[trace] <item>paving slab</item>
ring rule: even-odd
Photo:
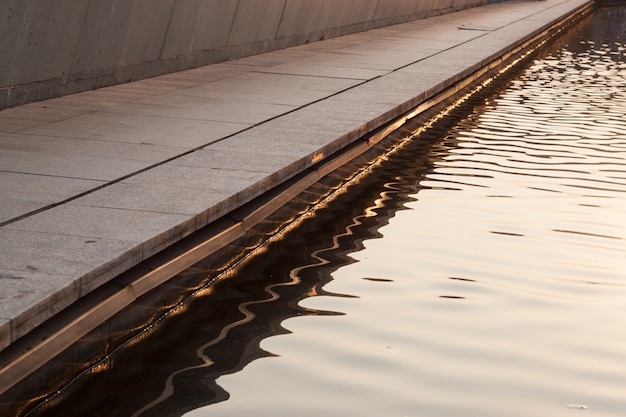
[[[179,155],[184,151],[175,145],[175,140],[169,147],[150,144],[151,136],[145,137],[145,143],[127,143],[62,136],[57,132],[49,136],[19,133],[2,135],[0,142],[0,164],[2,171],[47,176],[87,179],[97,181],[111,181],[144,169],[149,166]],[[51,132],[56,129],[51,125]]]
[[[234,166],[229,169],[184,165],[164,164],[141,174],[125,179],[124,184],[137,184],[147,186],[151,184],[165,184],[169,186],[188,190],[190,193],[199,192],[213,193],[230,192],[234,190],[243,191],[256,184],[260,187],[264,187],[263,182],[268,177],[268,173],[238,169]]]
[[[3,227],[0,231],[1,240],[13,242],[11,247],[1,246],[0,250],[3,260],[2,277],[16,277],[27,280],[31,271],[38,271],[52,275],[69,277],[77,270],[82,270],[86,273],[108,259],[111,253],[111,247],[118,251],[128,246],[128,242],[108,240],[101,237],[86,237],[63,234],[55,234],[15,229],[10,229]],[[67,256],[68,249],[72,251],[72,256]],[[139,251],[135,256],[140,256]]]
[[[139,103],[118,105],[114,110],[105,110],[81,115],[68,120],[27,129],[19,133],[44,137],[87,139],[96,141],[117,142],[139,145],[155,145],[186,149],[193,149],[209,142],[237,132],[254,124],[254,120],[261,120],[269,114],[273,115],[280,112],[275,109],[267,109],[259,105],[248,104],[251,111],[256,109],[252,116],[248,116],[248,122],[235,119],[236,112],[232,112],[233,102],[225,102],[230,106],[231,117],[212,116],[220,109],[219,116],[226,113],[218,103],[200,103],[196,106],[172,103],[169,94],[165,104],[149,104]],[[188,102],[195,103],[192,98]],[[287,107],[288,111],[294,107]],[[283,107],[279,111],[286,111]]]
[[[173,184],[160,184],[153,181],[141,182],[131,182],[123,181],[103,189],[97,193],[91,193],[81,198],[79,203],[88,207],[97,207],[117,209],[140,212],[151,212],[177,214],[195,216],[210,207],[216,206],[228,198],[231,194],[227,192],[221,192],[217,190],[195,190],[190,186],[181,187]]]
[[[32,107],[38,107],[68,109],[78,109],[86,113],[102,110],[112,106],[135,101],[150,95],[146,93],[121,91],[105,88],[101,89],[78,93],[72,95],[54,98],[41,102],[30,103]]]
[[[331,61],[327,60],[322,64],[318,64],[319,60],[313,57],[296,62],[283,64],[267,69],[259,69],[258,72],[270,72],[276,74],[281,74],[304,75],[331,78],[343,78],[364,81],[388,73],[385,70],[364,68],[337,60]],[[334,54],[332,58],[336,58],[339,54]]]
[[[234,93],[247,93],[252,92],[274,96],[278,94],[282,96],[297,99],[300,106],[329,96],[335,93],[358,85],[361,81],[352,79],[333,77],[307,76],[296,74],[283,74],[267,72],[258,72],[254,71],[228,80],[220,80],[205,87],[217,92]]]
[[[31,103],[23,106],[5,109],[0,112],[0,120],[7,119],[13,119],[30,120],[46,122],[54,122],[68,119],[88,112],[83,108],[61,108],[51,105],[39,103]]]
[[[50,176],[44,176],[25,173],[5,172],[0,172],[0,214],[0,223],[70,198],[106,184],[106,181]]]
[[[57,275],[52,276],[46,271],[31,270],[23,271],[13,273],[4,273],[5,281],[10,280],[17,281],[20,285],[5,285],[0,296],[0,316],[12,315],[12,321],[10,334],[12,339],[17,339],[27,334],[34,322],[38,322],[41,316],[50,318],[61,311],[65,306],[67,300],[78,300],[80,295],[79,282],[71,280],[69,276]],[[48,293],[48,297],[41,297],[41,293]],[[32,310],[37,311],[37,316],[33,316]]]
[[[227,89],[216,89],[211,86],[203,86],[195,88],[180,91],[175,94],[190,97],[206,98],[209,102],[214,100],[221,99],[228,96],[230,102],[234,103],[263,104],[270,104],[301,107],[315,101],[328,97],[331,93],[314,91],[302,91],[295,93],[286,88],[277,89],[273,91],[256,91],[252,88],[248,91],[221,91]],[[262,86],[264,83],[258,83]],[[358,81],[363,82],[363,80]]]
[[[164,102],[160,96],[160,103],[156,103],[157,99],[145,100],[135,103],[119,106],[108,111],[117,114],[126,114],[150,116],[155,120],[155,125],[161,120],[165,125],[182,126],[190,131],[202,134],[203,130],[197,128],[190,122],[182,124],[170,119],[186,119],[211,122],[222,122],[224,127],[228,129],[229,125],[231,131],[225,134],[215,133],[222,137],[241,129],[246,125],[250,126],[291,111],[297,108],[297,105],[270,103],[264,103],[241,101],[235,101],[231,98],[227,98],[228,94],[224,92],[221,96],[197,98],[193,96],[176,93],[168,94]],[[159,130],[158,126],[154,126],[155,130]],[[239,124],[239,129],[234,129]],[[213,124],[217,129],[217,123]]]
[[[442,90],[508,48],[585,4],[588,0],[513,0],[240,59],[0,111],[0,350],[7,347],[48,318],[135,265],[312,166]]]
[[[176,166],[202,167],[215,169],[234,170],[245,172],[250,172],[263,173],[267,175],[274,173],[293,162],[289,157],[284,158],[278,157],[270,159],[262,159],[250,150],[242,149],[234,149],[218,150],[209,146],[203,149],[176,159],[171,161],[171,165]]]
[[[34,127],[40,126],[48,123],[45,121],[29,119],[24,119],[7,117],[5,118],[0,117],[0,135],[7,133],[13,133],[18,132]]]

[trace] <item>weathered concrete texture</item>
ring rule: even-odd
[[[4,110],[0,114],[0,349],[11,345],[50,317],[128,269],[271,190],[394,119],[483,66],[573,10],[589,3],[585,0],[509,1],[254,56]],[[126,33],[126,18],[141,27],[144,18],[154,25],[161,9],[171,9],[177,19],[193,16],[183,5],[201,8],[202,17],[232,2],[224,1],[167,1],[147,12],[148,1],[104,2],[76,1],[74,12],[108,17],[108,22],[91,29],[102,32],[108,24],[115,32]],[[398,1],[380,2],[391,9],[367,8],[368,1],[339,2],[346,11],[358,4],[362,14],[377,13],[385,16],[416,11],[417,3]],[[10,1],[1,3],[0,8],[22,5],[1,18],[23,22],[25,10],[37,14],[48,11],[54,20],[56,0],[36,11],[39,1]],[[285,6],[285,13],[298,13],[294,0],[280,0],[271,4]],[[127,51],[101,51],[123,60]],[[93,53],[99,48],[80,40]],[[239,8],[224,10],[235,18]],[[239,7],[257,2],[240,1]],[[176,42],[163,36],[161,43]],[[201,24],[190,18],[192,28]],[[189,43],[197,40],[188,33]],[[450,0],[445,7],[456,7]]]
[[[0,3],[0,109],[66,94],[144,78],[301,44],[487,3],[491,0],[217,0],[7,0]]]

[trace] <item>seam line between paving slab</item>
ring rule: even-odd
[[[143,173],[189,155],[232,137],[263,125],[277,119],[328,99],[332,97],[363,85],[385,75],[381,75],[370,79],[365,80],[358,84],[347,88],[327,96],[305,104],[288,111],[269,118],[222,137],[189,150],[126,175],[107,182],[103,184],[68,198],[40,208],[5,221],[0,222],[0,227],[8,225],[19,221],[61,205],[68,203]],[[65,178],[80,179],[80,177],[70,177],[28,173],[28,175],[35,175],[60,178]],[[327,77],[317,76],[320,78],[329,78],[348,79],[340,77]],[[14,171],[1,171],[22,174],[24,172]],[[254,73],[267,74],[266,72],[254,71],[249,72]],[[293,75],[310,78],[311,77],[298,74]],[[268,74],[286,75],[279,73],[270,73]],[[395,69],[385,74],[391,74]],[[157,118],[159,116],[146,116]]]
[[[357,87],[358,86],[352,86],[341,91],[332,94],[323,98],[313,101],[283,114],[275,116],[256,124],[243,129],[239,132],[236,132],[207,144],[198,147],[183,153],[183,154],[173,157],[152,166],[128,175],[125,178],[131,177],[139,173],[144,172],[152,168],[166,163],[204,148],[214,143],[222,141],[240,133],[259,126],[276,119],[304,108],[328,99],[333,96]],[[319,178],[322,173],[321,169],[325,166],[333,166],[334,164],[332,160],[328,161],[322,161],[320,166],[311,166],[300,173],[305,176],[304,183],[311,181],[315,182],[315,180]],[[238,219],[233,219],[235,222],[234,226],[225,229],[226,234],[236,234],[244,232],[249,226],[245,228],[246,218],[248,217],[242,217]],[[413,65],[429,57],[424,57],[413,62],[386,72],[385,74],[369,78],[358,84],[360,86],[367,83],[390,74],[408,66]],[[444,50],[440,50],[428,56],[431,57],[477,39],[485,35],[481,35],[464,42],[460,42],[451,47]],[[121,181],[123,179],[117,179],[101,186],[83,193],[87,194]],[[580,10],[590,3],[581,2],[578,6],[570,8],[572,9],[567,11],[570,13]],[[0,369],[0,381],[3,385],[8,381],[1,375],[8,376],[4,373],[5,369]],[[132,284],[124,287],[126,291],[134,292]],[[550,23],[554,23],[568,16],[561,15]],[[517,20],[518,21],[528,19],[529,16],[533,16],[542,12],[538,12]],[[526,38],[522,37],[521,41],[516,44],[521,45],[529,40]],[[486,66],[488,67],[486,73],[491,67],[491,63],[487,63]],[[453,87],[458,80],[456,80],[448,86]],[[80,196],[75,196],[67,201],[72,201]],[[429,97],[423,97],[422,101],[429,100]],[[538,33],[547,29],[544,27],[543,29],[539,29]],[[223,233],[216,235],[219,237],[224,235],[224,230]],[[513,48],[517,45],[513,44],[508,46]],[[2,388],[0,385],[0,393],[2,392]],[[351,143],[356,144],[357,140]],[[260,218],[257,212],[256,217]],[[504,26],[512,24],[512,22]],[[119,298],[115,299],[119,302]],[[390,105],[391,109],[394,106]],[[547,8],[542,11],[548,10]],[[119,293],[116,297],[120,296]]]

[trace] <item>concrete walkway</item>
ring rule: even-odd
[[[397,117],[501,55],[504,51],[578,8],[589,0],[549,0],[545,1],[507,1],[473,9],[154,78],[12,108],[0,111],[0,350],[7,347],[47,319],[131,267],[331,155],[367,133]]]

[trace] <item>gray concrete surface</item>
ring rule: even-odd
[[[0,349],[4,349],[72,303],[147,258],[274,187],[414,107],[512,48],[589,1],[583,0],[513,1],[476,8],[175,73],[3,110],[0,115]]]
[[[144,78],[329,38],[478,5],[497,0],[185,0],[3,0],[0,4],[0,109],[62,95]]]

